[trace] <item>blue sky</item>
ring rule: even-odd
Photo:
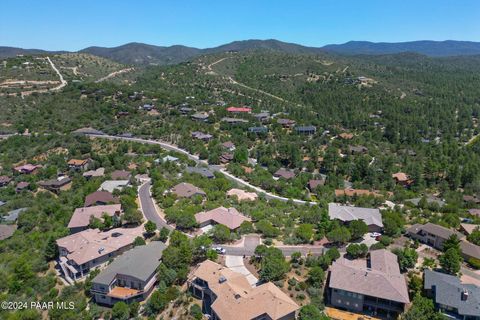
[[[75,50],[94,45],[111,47],[130,42],[141,42],[158,45],[180,44],[202,48],[215,46],[236,40],[272,38],[312,46],[346,42],[350,40],[365,40],[379,42],[395,42],[417,40],[461,40],[480,41],[480,0],[321,0],[222,0],[150,0],[81,0],[56,0],[27,1],[3,0],[0,7],[0,46],[10,46],[56,50]]]

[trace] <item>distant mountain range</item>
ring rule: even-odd
[[[87,53],[103,57],[126,64],[144,65],[153,64],[172,64],[185,61],[200,55],[219,53],[230,51],[243,51],[259,49],[271,50],[293,54],[316,54],[330,52],[339,54],[352,55],[362,54],[371,55],[393,54],[405,52],[412,52],[434,57],[472,55],[480,54],[480,42],[458,41],[451,40],[445,41],[418,41],[395,43],[376,43],[364,41],[352,41],[342,44],[334,44],[321,47],[310,47],[274,40],[247,40],[233,42],[213,48],[201,49],[179,45],[169,46],[170,47],[150,45],[141,43],[130,43],[120,46],[111,48],[101,47],[89,47],[77,52]],[[50,54],[67,52],[63,51],[52,52],[36,49],[25,49],[9,47],[0,47],[0,58],[12,57],[21,54]]]

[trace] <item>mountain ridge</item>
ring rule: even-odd
[[[433,57],[473,55],[480,54],[480,42],[448,40],[442,41],[425,40],[405,42],[385,42],[351,41],[341,44],[333,44],[320,47],[310,47],[299,44],[285,42],[273,39],[262,40],[256,39],[235,41],[215,47],[202,49],[182,45],[162,46],[133,42],[114,47],[93,46],[82,49],[77,52],[90,54],[110,59],[121,63],[139,65],[158,64],[162,65],[180,63],[200,55],[221,53],[231,51],[264,50],[272,50],[292,54],[313,54],[330,53],[346,55],[378,55],[411,52]],[[26,49],[0,46],[0,58],[7,58],[22,54],[32,55],[65,53],[69,51],[52,51],[37,49]]]

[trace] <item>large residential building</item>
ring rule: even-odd
[[[333,220],[336,219],[346,223],[356,220],[362,220],[367,224],[369,232],[379,232],[383,230],[383,226],[382,217],[379,209],[364,208],[341,205],[333,203],[329,203],[328,210],[329,217]]]
[[[71,186],[72,182],[71,178],[70,178],[66,176],[62,176],[55,179],[52,179],[38,182],[38,185],[44,189],[55,193],[59,193],[61,191],[69,190]]]
[[[457,235],[458,238],[461,239],[465,236],[462,233],[451,230],[442,226],[431,223],[427,223],[423,225],[421,224],[416,224],[407,229],[407,235],[414,239],[418,240],[431,246],[437,249],[443,249],[443,242],[453,235]]]
[[[128,180],[105,180],[100,186],[98,190],[99,191],[106,191],[112,193],[116,190],[122,190],[126,187],[130,185],[130,181]]]
[[[208,225],[218,224],[222,224],[226,226],[231,230],[235,230],[240,226],[242,222],[246,221],[250,221],[250,219],[237,211],[235,208],[218,207],[218,208],[208,211],[195,214],[195,218],[200,227],[204,227]]]
[[[407,235],[414,239],[418,240],[423,243],[425,243],[437,249],[441,250],[443,247],[443,242],[449,238],[450,236],[455,235],[460,239],[460,248],[464,259],[467,260],[471,258],[480,259],[480,247],[474,244],[469,242],[465,239],[465,235],[459,232],[446,228],[442,226],[431,223],[427,223],[423,225],[421,224],[416,224],[411,227],[407,229]]]
[[[480,320],[480,287],[473,284],[463,284],[459,278],[454,276],[441,273],[426,269],[424,272],[424,288],[428,296],[434,299],[435,307],[450,318],[468,320]]]
[[[367,260],[350,260],[343,258],[337,259],[330,267],[328,282],[328,296],[329,302],[332,306],[357,312],[364,312],[383,317],[394,317],[404,311],[405,304],[410,302],[405,278],[400,272],[399,266],[397,260],[397,256],[389,251],[383,249],[371,251]]]
[[[193,173],[198,174],[206,178],[211,179],[215,178],[215,174],[206,168],[202,167],[187,167],[186,170],[189,173]]]
[[[147,245],[138,246],[124,253],[117,258],[93,279],[91,291],[93,297],[96,303],[109,306],[113,306],[117,302],[122,301],[127,303],[145,300],[154,288],[157,280],[156,276],[162,253],[165,248],[165,244],[159,241],[153,241]]]
[[[68,164],[69,168],[75,170],[86,170],[91,162],[91,160],[89,159],[73,159],[69,160],[67,164]]]
[[[84,204],[84,208],[85,207],[100,205],[105,205],[115,203],[119,203],[119,199],[113,196],[111,192],[105,191],[96,191],[86,196]]]
[[[66,280],[71,282],[87,275],[90,270],[106,263],[112,258],[128,250],[132,247],[135,237],[143,237],[144,228],[141,226],[136,228],[118,228],[103,232],[97,229],[89,229],[61,238],[56,241],[59,249],[59,257],[58,262]]]
[[[202,197],[206,196],[206,193],[201,189],[189,183],[188,183],[183,182],[176,185],[171,189],[171,193],[175,195],[179,198],[190,198],[194,196],[202,196]]]
[[[188,280],[189,288],[193,295],[202,300],[202,311],[210,316],[210,320],[294,320],[299,307],[295,302],[271,282],[252,288],[245,275],[240,274],[211,261],[207,260],[202,263],[193,271]]]
[[[38,169],[42,167],[41,165],[25,164],[24,165],[13,167],[14,172],[22,174],[36,174]]]
[[[121,205],[119,204],[114,204],[110,205],[104,205],[87,207],[77,208],[74,212],[67,227],[70,229],[71,234],[79,232],[84,230],[88,228],[90,223],[90,219],[92,218],[102,219],[103,215],[107,215],[119,221],[121,219],[120,216],[122,212]]]

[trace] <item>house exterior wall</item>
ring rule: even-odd
[[[368,232],[378,232],[378,233],[382,232],[382,228],[379,226],[372,224],[370,225],[368,225]]]
[[[363,295],[350,292],[338,289],[331,288],[330,291],[331,295],[330,296],[330,302],[333,306],[350,310],[360,312],[363,310]]]

